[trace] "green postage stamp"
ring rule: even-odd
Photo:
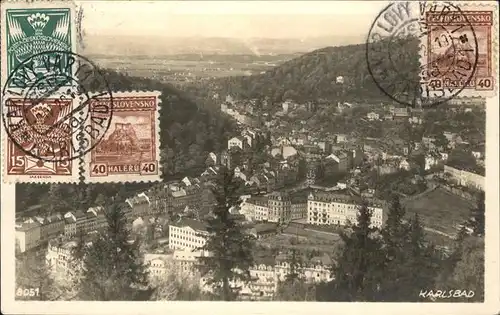
[[[45,66],[42,58],[36,56],[49,51],[72,51],[73,43],[72,24],[72,10],[69,8],[38,8],[16,9],[8,9],[5,11],[6,17],[5,33],[6,41],[6,61],[7,73],[11,74],[24,60],[33,57],[33,68],[34,72],[37,76],[44,73]],[[71,68],[61,70],[69,72],[64,74],[70,75]]]
[[[70,51],[72,46],[71,30],[70,26],[71,20],[71,12],[69,8],[55,8],[39,9],[36,8],[32,9],[14,9],[6,10],[7,20],[6,28],[7,38],[7,71],[10,73],[25,60],[29,58],[48,51]],[[34,67],[35,72],[43,72],[44,66],[40,59],[34,58]]]

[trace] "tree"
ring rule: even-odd
[[[68,211],[66,210],[71,209],[67,198],[63,197],[67,195],[67,193],[65,190],[66,185],[62,184],[49,184],[49,189],[46,195],[42,197],[43,199],[42,203],[46,205],[50,212],[55,213]]]
[[[456,298],[457,301],[465,301],[469,302],[482,301],[484,300],[484,282],[485,262],[484,257],[485,247],[484,238],[473,236],[466,236],[460,243],[455,252],[456,262],[452,272],[444,282],[444,288],[451,290],[453,289],[470,290],[475,293],[472,299],[465,299],[464,297]]]
[[[240,188],[238,183],[234,177],[234,170],[230,170],[222,168],[216,180],[216,184],[212,191],[216,201],[216,205],[213,210],[213,215],[206,218],[208,236],[204,245],[200,249],[210,254],[200,258],[200,262],[199,266],[202,276],[207,278],[207,285],[209,285],[214,289],[214,293],[225,301],[234,300],[237,295],[238,288],[231,285],[231,283],[250,281],[249,269],[253,264],[252,248],[253,246],[253,238],[249,235],[244,234],[240,225],[230,214],[229,209],[234,206],[238,206],[240,202],[238,194]]]
[[[16,298],[21,299],[33,299],[45,301],[58,299],[58,295],[55,289],[55,285],[54,280],[46,263],[40,263],[32,254],[24,254],[17,257],[15,262],[16,271],[15,269],[16,290],[22,289],[21,290],[33,288],[38,288],[38,295],[32,297],[23,295],[25,293],[19,294],[16,291]]]
[[[312,283],[308,283],[303,279],[294,279],[292,280],[287,280],[283,282],[278,283],[276,293],[274,300],[281,301],[314,301],[316,296],[316,286]]]
[[[450,153],[447,161],[447,165],[461,169],[469,171],[473,171],[476,169],[477,163],[474,157],[470,151],[465,151],[460,149],[456,149],[451,152]]]
[[[298,258],[297,255],[297,251],[294,247],[291,251],[292,252],[291,257],[289,262],[290,266],[290,271],[286,276],[286,282],[293,282],[301,277],[301,275],[299,269],[302,265],[302,261],[299,256]],[[292,244],[293,245],[296,243]]]
[[[402,267],[406,262],[406,255],[405,251],[408,238],[409,226],[404,222],[405,210],[400,203],[398,195],[394,194],[392,198],[385,227],[381,232],[384,243],[385,265],[385,269],[387,273],[387,277],[385,277],[382,285],[381,296],[383,300],[397,300],[401,295],[401,283],[404,279],[408,270]]]
[[[438,148],[443,149],[444,149],[448,148],[449,142],[447,138],[446,138],[442,132],[435,137],[434,145]]]
[[[375,235],[376,229],[371,226],[371,220],[372,214],[365,202],[360,206],[357,218],[357,224],[352,226],[352,231],[350,234],[342,233],[343,247],[341,254],[334,266],[333,270],[334,280],[332,283],[333,287],[331,299],[343,301],[373,301],[379,289],[383,260],[381,253],[381,249],[382,245],[380,239]]]
[[[124,214],[119,203],[114,203],[107,206],[106,212],[106,216],[108,227],[105,232],[94,239],[90,245],[84,246],[83,251],[83,278],[80,284],[80,298],[84,300],[100,300],[104,301],[117,300],[136,300],[140,292],[147,284],[147,272],[139,255],[139,246],[138,242],[129,242],[130,233],[125,224],[125,219]]]
[[[99,193],[96,198],[94,204],[97,206],[104,206],[106,202],[106,199],[104,195],[100,193]]]
[[[400,301],[417,301],[418,294],[422,288],[429,288],[434,287],[439,265],[441,263],[436,250],[432,245],[425,240],[423,227],[419,218],[418,214],[414,214],[408,225],[408,232],[409,240],[405,247],[405,251],[407,257],[402,269],[406,271],[404,280],[401,288]]]
[[[387,221],[382,233],[384,246],[385,260],[384,271],[386,275],[383,279],[378,299],[385,301],[417,301],[419,297],[419,289],[431,287],[433,285],[436,274],[436,265],[437,259],[434,248],[426,242],[419,217],[416,215],[406,222],[404,218],[405,214],[405,210],[401,205],[398,197],[394,194],[389,211]]]

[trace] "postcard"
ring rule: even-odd
[[[389,314],[497,314],[500,309],[499,190],[498,3],[486,1],[415,2],[339,1],[143,1],[11,0],[0,3],[1,140],[2,314],[162,314],[166,313],[319,314],[371,312]]]

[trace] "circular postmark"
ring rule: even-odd
[[[40,162],[63,162],[80,158],[95,147],[103,138],[110,126],[113,113],[113,97],[109,85],[100,69],[85,57],[66,51],[47,51],[32,56],[19,64],[10,74],[3,87],[1,103],[2,119],[6,133],[15,150],[19,150],[23,153],[36,159]]]
[[[469,83],[473,79],[478,61],[478,40],[471,24],[458,5],[450,3],[405,2],[391,3],[381,11],[372,24],[366,40],[366,57],[368,70],[378,88],[386,95],[394,101],[406,106],[415,107],[419,106],[426,107],[438,105],[457,96]]]

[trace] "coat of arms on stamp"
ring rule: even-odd
[[[86,182],[131,181],[152,181],[159,179],[161,172],[159,168],[159,135],[158,114],[159,92],[117,92],[113,94],[113,119],[112,124],[104,137],[86,157]],[[106,98],[95,98],[90,105],[91,122],[99,121],[99,113],[93,111],[94,106],[110,101]]]
[[[7,61],[7,70],[9,74],[25,60],[35,55],[50,51],[72,51],[72,47],[71,16],[71,10],[68,8],[44,8],[42,9],[10,9],[6,10],[6,39]],[[36,74],[42,75],[45,71],[44,68],[46,68],[41,58],[33,58],[33,68]],[[62,72],[67,71],[66,75],[71,75],[71,69],[61,69]]]

